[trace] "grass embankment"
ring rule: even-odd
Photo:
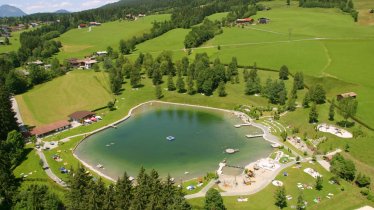
[[[111,46],[114,50],[118,51],[119,41],[122,39],[130,39],[134,36],[139,36],[146,32],[150,31],[152,27],[152,22],[157,21],[162,21],[167,20],[171,17],[167,13],[162,15],[153,15],[142,18],[135,21],[116,21],[105,23],[98,27],[92,27],[90,33],[88,28],[78,29],[74,29],[67,32],[62,35],[57,40],[61,41],[63,47],[57,57],[61,60],[74,57],[81,58],[88,55],[92,54],[93,52],[106,50],[108,46]]]
[[[296,206],[298,195],[302,192],[306,201],[308,202],[307,209],[354,209],[370,203],[363,198],[355,187],[348,183],[343,182],[341,186],[329,184],[327,180],[331,177],[330,173],[325,171],[322,167],[317,164],[306,163],[302,163],[302,168],[294,168],[294,167],[283,170],[275,179],[283,182],[286,189],[286,194],[292,196],[292,200],[288,200],[288,207],[284,209],[292,209],[291,206]],[[274,194],[277,187],[270,185],[263,190],[253,195],[247,196],[241,196],[249,199],[248,202],[238,202],[237,199],[240,196],[226,197],[223,198],[225,204],[228,209],[274,209],[279,209],[274,204]],[[321,191],[317,191],[314,186],[315,184],[315,179],[311,176],[303,171],[307,167],[317,170],[319,173],[323,175],[323,188]],[[189,200],[194,209],[203,209],[204,198],[198,198]],[[297,183],[305,184],[313,187],[313,189],[306,189],[302,190],[297,187]],[[321,199],[321,203],[315,203],[313,200],[319,197]],[[326,196],[330,193],[335,194],[329,200]],[[289,176],[283,176],[283,172],[287,172]],[[340,190],[344,187],[344,191]]]
[[[107,73],[101,72],[97,73],[92,71],[74,70],[63,76],[46,83],[36,86],[24,94],[16,96],[24,122],[29,125],[38,125],[51,123],[58,120],[67,119],[68,115],[76,111],[83,110],[92,110],[101,107],[106,106],[107,102],[113,99],[110,88]]]

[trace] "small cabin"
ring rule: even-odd
[[[108,54],[107,51],[99,51],[95,53],[97,54],[95,55],[100,56],[106,56]]]
[[[101,26],[101,23],[97,22],[91,22],[90,21],[89,26]]]
[[[87,26],[87,24],[80,24],[79,23],[78,28],[86,28]]]
[[[351,98],[356,99],[357,95],[355,92],[349,92],[345,93],[339,94],[338,93],[337,98],[338,101],[344,98]]]
[[[262,18],[264,17],[258,19],[258,21],[259,24],[266,24],[270,22],[270,19],[266,18]]]
[[[95,113],[89,111],[85,111],[86,110],[82,111],[78,111],[73,113],[68,116],[71,122],[72,121],[80,123],[82,123],[85,121],[83,120],[89,119],[95,115]]]
[[[246,24],[247,23],[251,24],[255,21],[254,20],[253,18],[246,18],[242,19],[237,19],[236,22],[238,24]]]

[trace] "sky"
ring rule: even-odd
[[[99,7],[109,3],[113,3],[119,0],[0,0],[0,5],[6,4],[18,7],[26,13],[29,14],[40,12],[53,12],[60,9],[64,9],[72,12],[90,9]]]

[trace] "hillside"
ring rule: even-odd
[[[114,50],[118,50],[119,42],[122,39],[129,39],[135,36],[139,36],[146,32],[150,30],[152,26],[152,22],[157,21],[161,21],[168,20],[171,16],[167,14],[165,15],[153,15],[145,17],[136,21],[116,21],[105,23],[100,26],[96,27],[91,27],[91,31],[89,31],[89,28],[77,29],[73,29],[64,34],[60,37],[56,39],[61,41],[63,47],[61,51],[57,56],[61,60],[68,58],[75,57],[83,57],[92,53],[98,51],[106,50],[108,46],[112,46]]]
[[[97,73],[90,71],[77,70],[54,80],[48,83],[36,86],[30,91],[16,97],[26,124],[35,126],[36,125],[51,123],[58,120],[67,119],[68,115],[76,111],[85,109],[92,110],[105,106],[112,98],[108,82],[108,75],[105,73]]]
[[[0,17],[18,17],[28,15],[20,9],[16,7],[8,5],[3,5],[1,6],[0,7]]]

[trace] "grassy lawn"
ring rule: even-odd
[[[24,94],[16,96],[17,101],[20,107],[22,117],[26,124],[31,125],[38,125],[50,123],[62,119],[67,119],[68,115],[76,111],[88,109],[91,110],[101,107],[106,106],[107,102],[113,99],[109,86],[108,76],[107,73],[101,72],[97,73],[92,71],[78,70],[74,70],[63,76],[57,78],[52,81],[36,86]]]
[[[68,174],[62,174],[59,169],[59,168],[64,167],[69,170],[70,168],[76,169],[79,165],[80,164],[79,160],[74,157],[72,151],[72,150],[83,137],[76,137],[74,138],[73,138],[69,141],[65,143],[60,143],[58,147],[54,149],[44,151],[47,161],[52,171],[60,178],[65,181],[67,181],[69,176]],[[63,161],[59,162],[53,159],[53,155],[59,155],[62,160]],[[108,184],[112,182],[103,178],[103,181]],[[90,173],[95,176],[97,178],[99,177],[96,173],[92,172]]]
[[[136,46],[136,52],[135,50],[136,55],[139,52],[157,54],[163,51],[164,50],[176,50],[181,51],[184,47],[184,46],[183,42],[185,37],[189,31],[189,29],[181,29],[177,28],[179,29],[174,29],[160,36],[153,39],[140,44]]]
[[[75,57],[81,58],[90,54],[97,51],[101,51],[106,50],[108,46],[112,46],[115,51],[118,51],[119,42],[122,38],[126,40],[131,38],[134,36],[139,36],[151,29],[153,21],[163,21],[169,19],[171,15],[165,14],[163,15],[153,15],[145,17],[136,21],[117,21],[105,23],[98,27],[92,27],[92,31],[88,33],[88,28],[80,29],[74,29],[67,32],[57,39],[62,42],[63,47],[61,51],[57,56],[60,60]]]
[[[13,172],[14,174],[17,178],[22,178],[21,174],[28,175],[27,177],[22,179],[21,185],[21,189],[25,189],[28,186],[32,184],[44,185],[48,186],[51,190],[51,191],[55,193],[60,197],[58,198],[64,199],[65,189],[62,188],[51,180],[43,170],[39,163],[40,158],[37,154],[33,149],[32,144],[28,144],[25,148],[27,152],[25,159],[20,165],[15,168]],[[31,173],[32,171],[32,174],[28,174]]]
[[[184,181],[182,185],[183,187],[183,191],[186,195],[193,194],[198,192],[206,186],[209,182],[210,181],[203,180],[203,186],[202,184],[199,188],[197,185],[199,184],[198,179],[194,179],[190,180],[185,182]],[[191,185],[195,187],[195,189],[191,190],[187,190],[186,188]]]
[[[304,198],[308,203],[307,209],[351,209],[362,206],[368,203],[367,199],[360,195],[356,188],[354,188],[351,184],[344,182],[341,186],[329,184],[328,180],[331,176],[331,174],[327,172],[320,166],[318,164],[302,163],[302,168],[299,169],[295,168],[289,168],[284,170],[290,176],[283,176],[283,171],[275,178],[283,182],[286,189],[286,194],[292,196],[292,199],[288,201],[288,207],[284,209],[291,209],[291,206],[295,206],[297,202],[297,198],[301,191],[303,192]],[[274,193],[277,187],[270,185],[257,194],[246,196],[242,196],[248,198],[248,202],[237,202],[236,199],[240,196],[230,197],[224,197],[224,203],[228,209],[278,209],[274,204]],[[323,188],[320,192],[314,189],[315,179],[302,170],[308,167],[312,168],[323,175]],[[198,199],[193,199],[189,200],[194,209],[203,209],[204,198],[200,198]],[[309,189],[301,190],[297,187],[297,183],[306,184],[313,187],[313,189]],[[313,200],[318,197],[321,197],[321,202],[316,204]],[[326,196],[330,193],[334,194],[330,200]],[[339,190],[343,187],[344,191]]]
[[[20,34],[25,31],[19,31],[11,33],[12,37],[9,38],[10,44],[11,45],[0,45],[0,54],[18,50],[20,46]],[[2,38],[1,36],[0,40],[4,40],[3,36]]]

